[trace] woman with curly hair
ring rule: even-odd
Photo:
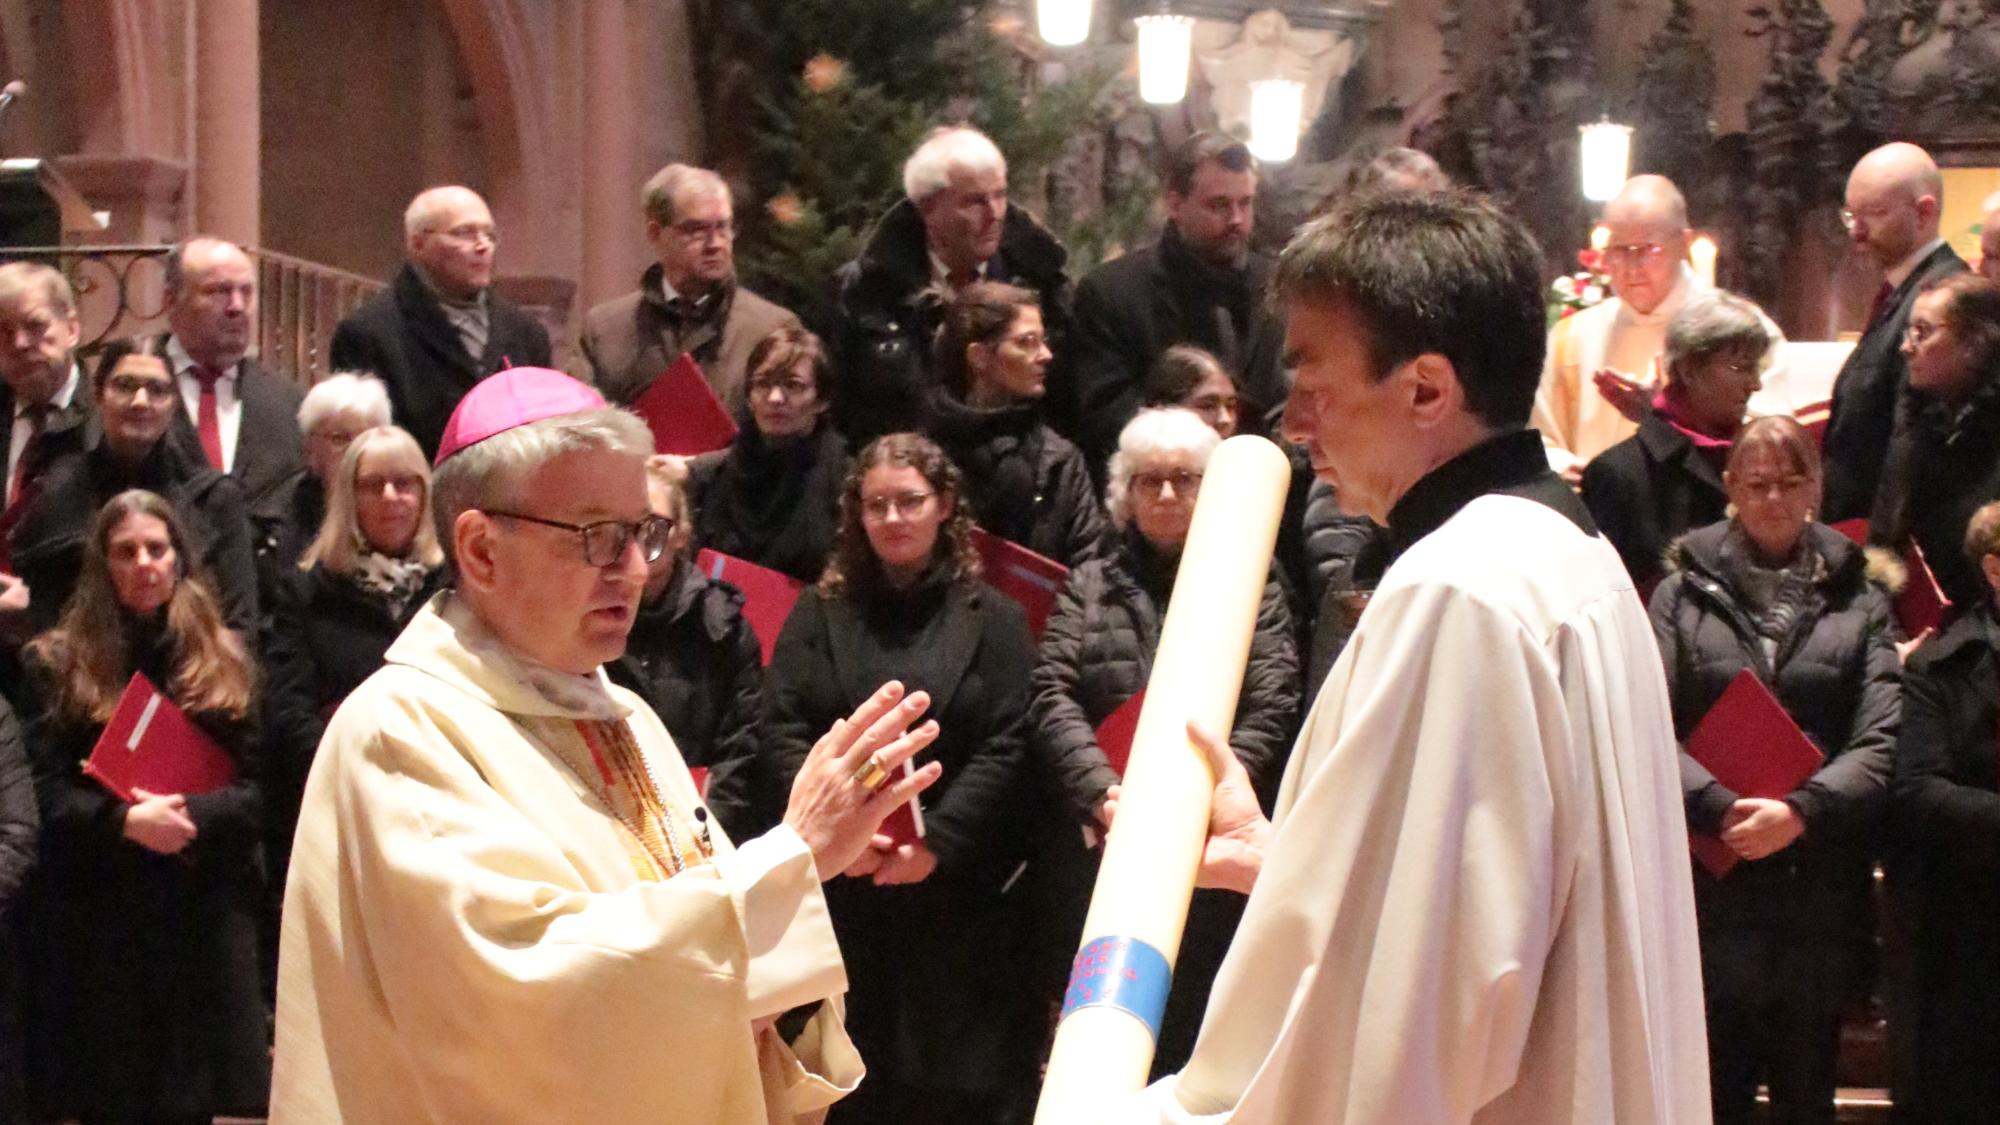
[[[941,733],[925,755],[941,763],[944,774],[922,797],[923,838],[893,845],[885,838],[825,891],[849,977],[847,1028],[870,1070],[866,1083],[833,1110],[831,1122],[979,1122],[999,1120],[1005,1097],[1024,1086],[1020,990],[1004,969],[1013,951],[1011,877],[1025,857],[1024,744],[1034,648],[1021,607],[981,583],[959,472],[932,441],[908,433],[883,436],[862,449],[845,480],[834,554],[819,584],[802,595],[779,637],[764,688],[766,774],[788,787],[819,733],[890,679],[929,694]]]
[[[258,825],[260,798],[253,704],[256,678],[242,638],[228,626],[173,506],[155,493],[131,489],[112,498],[97,515],[84,547],[82,569],[59,623],[27,648],[33,699],[26,708],[43,824],[42,892],[31,924],[35,1092],[44,1112],[94,1123],[207,1122],[215,1113],[261,1113],[268,1091],[269,1061],[258,975]],[[135,671],[151,682],[237,761],[234,781],[207,793],[136,793],[128,804],[82,773],[80,763],[87,759]]]

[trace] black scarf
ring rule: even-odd
[[[1043,428],[1037,403],[1022,402],[994,408],[976,408],[949,394],[940,394],[935,402],[933,436],[963,474],[965,491],[975,520],[989,532],[1016,543],[1028,545],[1040,510],[1040,466],[1043,448]]]
[[[782,445],[772,444],[746,418],[712,484],[703,493],[696,519],[699,544],[788,574],[803,581],[815,581],[824,567],[833,539],[835,517],[831,504],[845,460],[841,439],[823,419],[814,432]]]

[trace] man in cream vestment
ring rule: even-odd
[[[1222,1125],[1704,1125],[1710,1118],[1701,980],[1677,757],[1660,660],[1645,613],[1618,558],[1525,427],[1540,365],[1538,251],[1521,227],[1483,199],[1441,196],[1353,202],[1303,230],[1284,254],[1276,284],[1289,309],[1288,351],[1295,378],[1284,425],[1350,509],[1388,527],[1396,555],[1318,698],[1295,749],[1270,823],[1259,814],[1245,776],[1210,745],[1219,779],[1203,882],[1250,892],[1190,1063],[1128,1103],[1121,1121]]]
[[[597,667],[622,648],[649,556],[657,557],[667,533],[648,511],[642,466],[651,442],[643,425],[560,373],[518,368],[495,376],[469,394],[447,427],[433,501],[452,543],[457,585],[424,608],[330,723],[306,789],[290,871],[283,926],[272,1120],[277,1123],[705,1123],[749,1125],[812,1120],[862,1078],[862,1065],[840,1024],[845,976],[819,883],[854,861],[907,783],[880,788],[881,776],[929,740],[927,729],[896,737],[926,700],[888,688],[821,742],[778,830],[734,845],[710,819],[660,720]]]
[[[1551,467],[1574,481],[1588,461],[1636,432],[1638,423],[1599,391],[1593,377],[1608,369],[1643,389],[1633,392],[1647,399],[1665,382],[1662,363],[1667,327],[1692,296],[1712,288],[1686,265],[1690,236],[1684,199],[1671,181],[1655,174],[1631,178],[1603,212],[1609,240],[1603,254],[1614,297],[1561,319],[1548,331],[1544,364],[1530,424],[1541,433]],[[1784,413],[1781,330],[1764,318],[1774,346],[1767,351],[1763,372],[1764,390],[1749,405],[1750,414]]]

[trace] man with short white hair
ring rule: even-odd
[[[709,815],[667,731],[636,695],[609,683],[601,667],[623,653],[651,563],[667,548],[671,525],[649,509],[645,470],[652,438],[642,422],[560,372],[519,367],[484,381],[463,399],[444,430],[431,501],[454,577],[392,644],[384,665],[334,713],[306,786],[289,872],[283,926],[271,1121],[276,1125],[515,1123],[769,1125],[812,1119],[861,1080],[862,1065],[842,1027],[845,974],[820,883],[855,867],[885,816],[940,776],[937,762],[905,774],[902,764],[937,736],[934,721],[911,730],[930,700],[887,684],[810,751],[778,828],[738,844]]]
[[[507,366],[548,366],[552,354],[547,330],[531,315],[491,290],[499,234],[485,200],[467,187],[452,185],[427,189],[415,196],[403,216],[407,262],[387,290],[369,299],[337,327],[330,347],[330,364],[334,369],[372,372],[387,383],[397,423],[414,435],[427,456],[435,454],[445,422],[460,398],[484,377]]]
[[[1818,519],[1832,523],[1871,515],[1907,372],[1901,347],[1916,298],[1929,281],[1969,268],[1940,236],[1943,178],[1931,157],[1919,146],[1897,141],[1869,152],[1857,163],[1848,180],[1842,217],[1856,250],[1883,273],[1885,279],[1872,304],[1865,331],[1836,377],[1824,440],[1824,492]]]
[[[659,170],[641,190],[645,237],[658,260],[643,273],[638,290],[595,306],[587,313],[581,338],[585,377],[615,404],[632,404],[684,352],[699,364],[712,389],[733,417],[746,410],[745,381],[750,352],[773,331],[800,325],[796,315],[738,284],[734,266],[733,204],[727,183],[713,171],[676,163]]]
[[[1575,484],[1588,461],[1637,432],[1637,415],[1664,381],[1660,364],[1668,325],[1692,295],[1712,289],[1686,264],[1691,235],[1684,196],[1667,177],[1649,174],[1632,177],[1604,210],[1603,223],[1610,235],[1602,254],[1613,295],[1597,305],[1561,319],[1548,333],[1547,352],[1531,424],[1540,432],[1552,467]],[[1640,408],[1628,411],[1597,389],[1601,379],[1623,385]],[[1783,334],[1765,318],[1774,346],[1766,356],[1775,356]]]
[[[988,137],[968,126],[937,129],[911,156],[904,167],[905,197],[877,223],[859,257],[841,269],[832,354],[843,377],[834,409],[840,429],[858,444],[883,433],[923,429],[936,383],[930,345],[947,305],[960,289],[980,280],[1010,283],[1037,293],[1051,350],[1061,359],[1069,326],[1069,282],[1064,270],[1068,252],[1044,226],[1008,200],[1006,160]],[[1065,378],[1051,377],[1047,399],[1060,413],[1050,420],[1060,429],[1071,429],[1063,409],[1071,400]]]
[[[285,486],[304,464],[304,451],[293,424],[302,396],[291,373],[270,370],[249,354],[257,312],[257,273],[248,255],[234,243],[201,235],[180,243],[167,256],[165,274],[166,311],[169,329],[163,353],[175,378],[183,409],[176,414],[174,429],[178,439],[215,469],[236,478],[243,487],[252,520],[274,516],[287,498]]]

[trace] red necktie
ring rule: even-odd
[[[1867,327],[1872,327],[1881,317],[1886,310],[1895,291],[1895,287],[1890,283],[1885,281],[1875,295],[1866,324]]]
[[[220,427],[216,383],[222,376],[222,372],[196,365],[193,369],[193,374],[200,386],[197,415],[197,429],[199,441],[208,462],[216,471],[225,471],[224,458]]]
[[[9,481],[6,508],[11,509],[19,503],[38,454],[38,447],[45,428],[48,406],[30,406],[23,411],[30,423],[30,432],[16,461]]]

